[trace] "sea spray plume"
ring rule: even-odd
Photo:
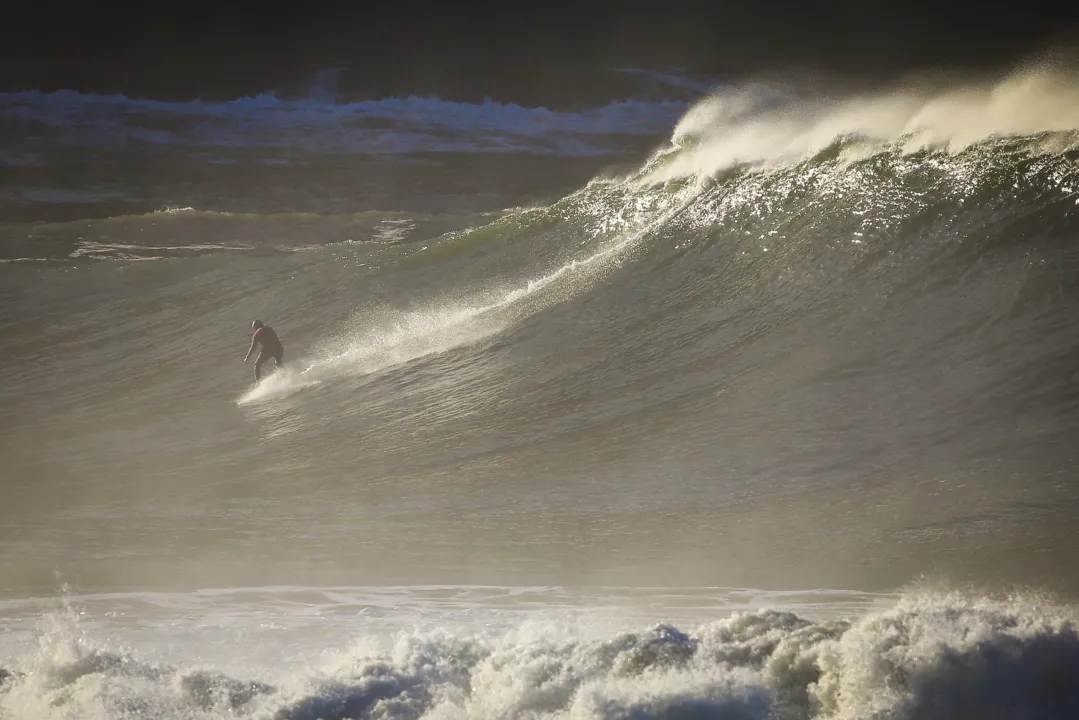
[[[987,81],[950,81],[910,80],[882,90],[819,95],[799,89],[755,84],[719,89],[690,109],[673,130],[671,144],[647,168],[647,180],[659,182],[694,176],[707,176],[738,166],[762,167],[807,159],[839,145],[854,157],[896,146],[906,153],[929,149],[956,153],[993,138],[1066,133],[1068,145],[1074,143],[1079,126],[1079,72],[1041,64],[1017,70],[999,80]]]

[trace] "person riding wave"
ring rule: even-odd
[[[251,326],[254,332],[249,350],[244,360],[245,365],[257,345],[261,345],[261,350],[255,362],[255,378],[256,382],[260,381],[262,364],[270,358],[274,359],[276,368],[280,368],[283,364],[283,346],[278,336],[272,327],[266,326],[259,320],[254,320]]]

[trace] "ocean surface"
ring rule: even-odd
[[[277,720],[414,719],[1059,719],[1079,716],[1079,476],[1079,79],[1045,67],[977,83],[938,78],[849,93],[784,83],[698,86],[686,101],[630,98],[578,111],[409,97],[359,102],[325,98],[171,102],[67,92],[0,95],[0,720],[261,718]],[[256,384],[246,354],[254,318],[273,326],[285,344],[285,364]]]

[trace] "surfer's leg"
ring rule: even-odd
[[[254,368],[255,374],[256,383],[259,382],[261,375],[261,366],[267,359],[265,355],[260,353],[260,354],[256,360]]]

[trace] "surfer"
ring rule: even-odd
[[[266,326],[259,320],[254,320],[251,326],[254,331],[250,348],[244,361],[246,363],[257,345],[261,345],[261,350],[255,362],[255,375],[256,383],[260,380],[262,364],[272,357],[275,362],[275,367],[280,368],[283,363],[283,345],[272,327]]]

